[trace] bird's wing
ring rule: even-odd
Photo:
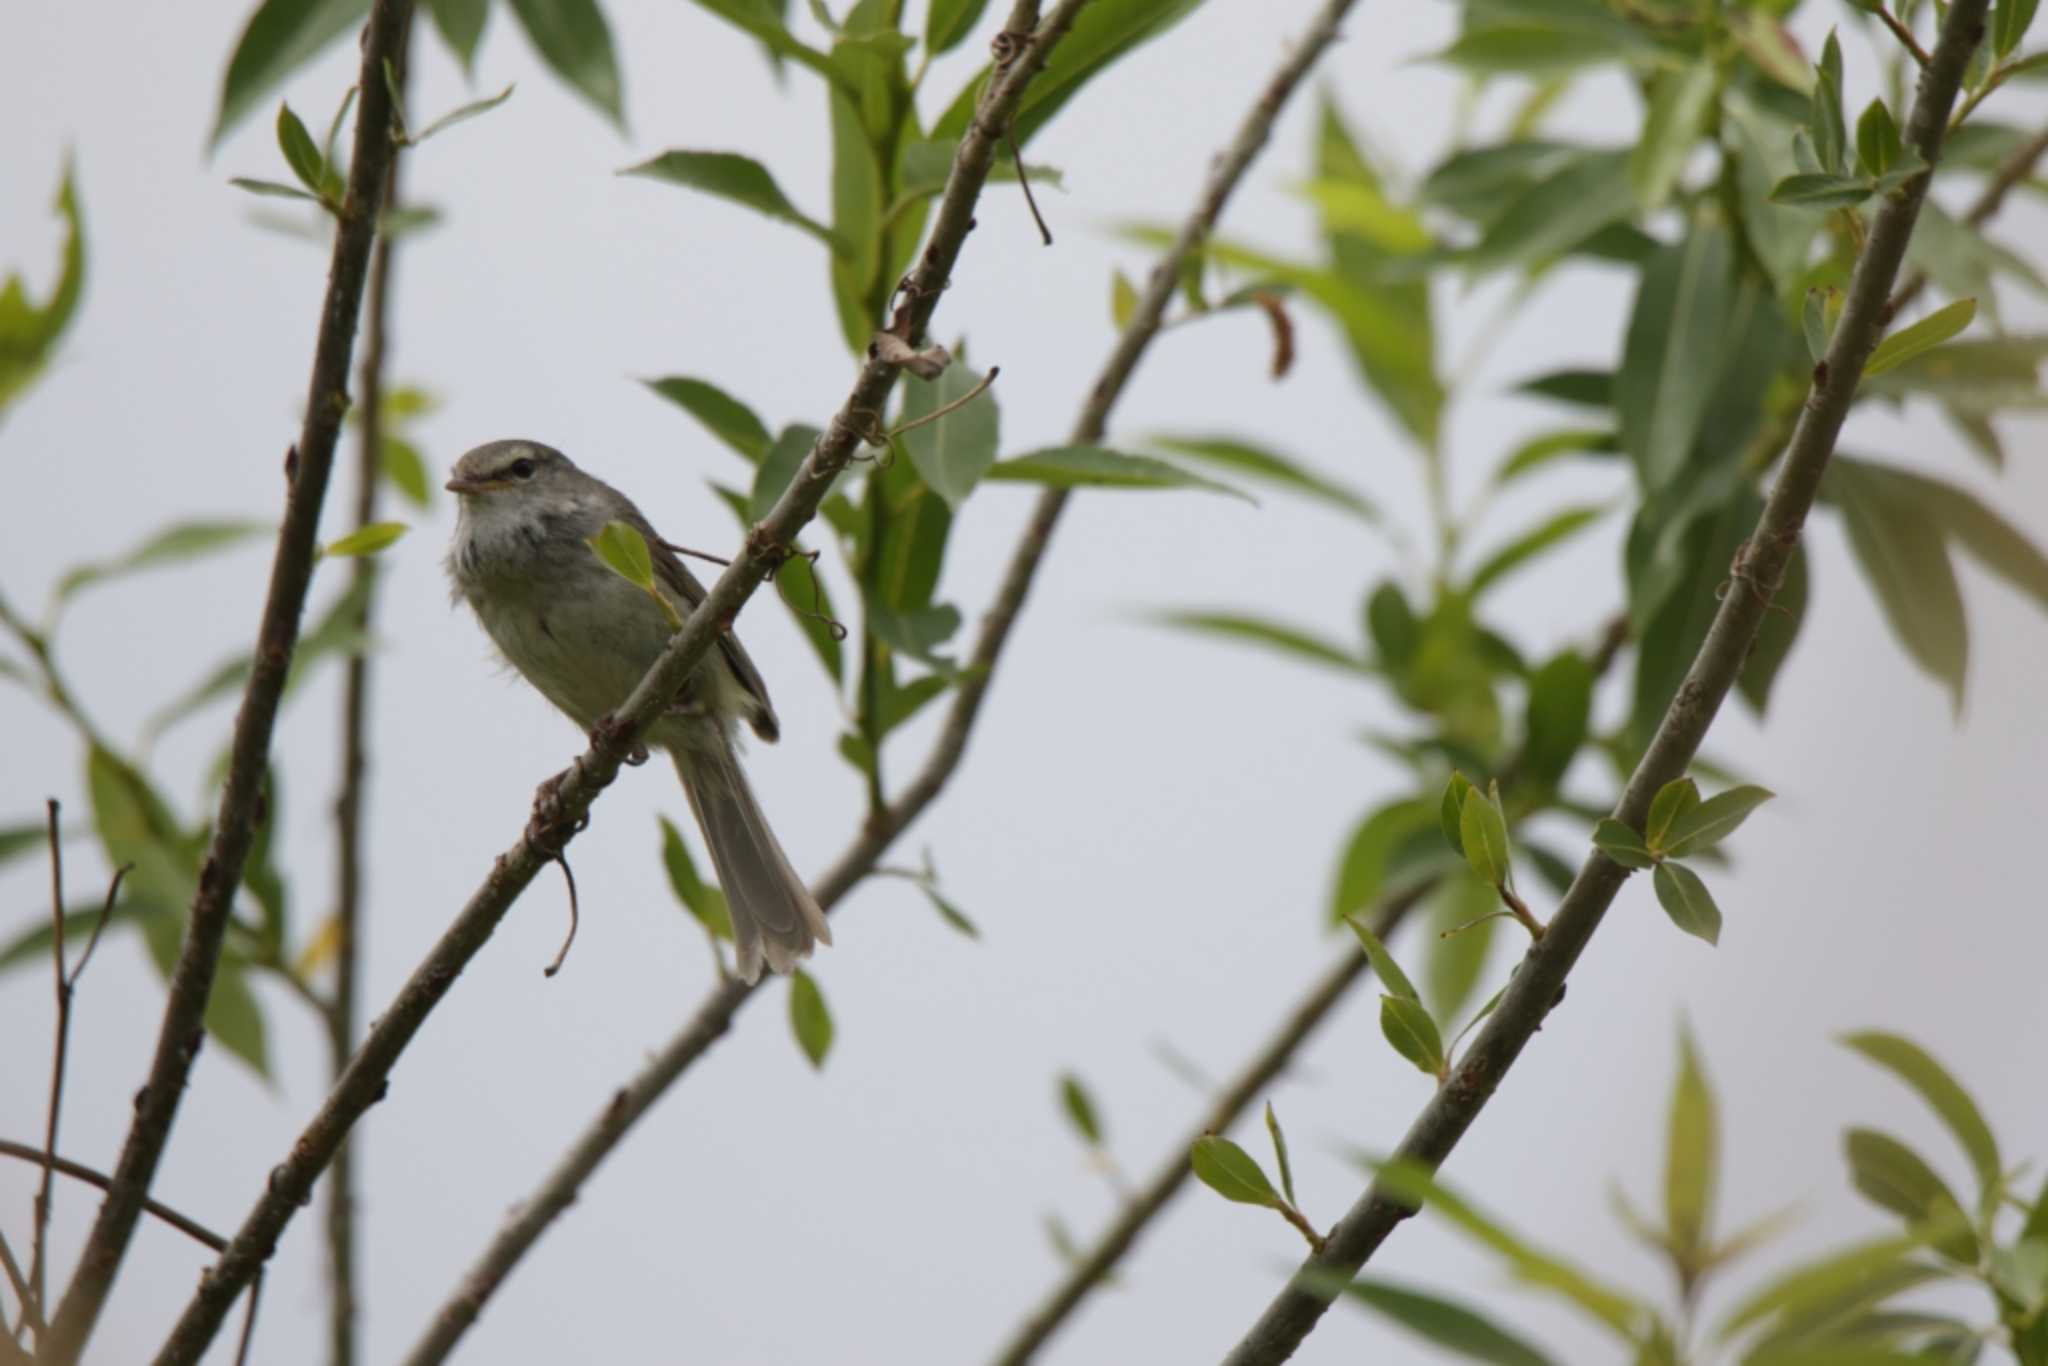
[[[764,680],[733,631],[725,628],[718,635],[719,648],[731,671],[757,705],[747,719],[755,732],[762,740],[773,743],[779,736],[779,724]],[[706,589],[639,512],[635,508],[628,519],[647,541],[657,579],[693,610],[706,597]]]

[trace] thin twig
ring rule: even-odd
[[[1908,27],[1888,10],[1887,5],[1882,1],[1871,9],[1913,58],[1917,66],[1924,68],[1930,60],[1929,56]]]
[[[569,902],[569,922],[567,932],[557,954],[548,966],[544,968],[544,976],[550,979],[559,972],[574,941],[580,921],[580,909],[576,883],[565,853],[559,853],[554,860],[560,867],[567,886]]]
[[[1049,247],[1054,243],[1053,236],[1036,202],[1021,155],[1012,130],[1006,137],[1016,175],[1028,208],[1041,235],[1043,245]]]
[[[334,805],[336,865],[333,990],[322,1011],[331,1077],[339,1078],[353,1051],[358,1030],[365,935],[365,868],[363,832],[368,783],[371,670],[370,650],[361,647],[348,656],[343,692],[339,788]],[[364,337],[359,367],[360,409],[352,523],[359,530],[378,521],[385,439],[385,391],[396,241],[388,234],[379,235],[372,254],[364,305]],[[357,1143],[346,1140],[337,1151],[325,1182],[323,1217],[327,1262],[329,1366],[355,1366],[359,1353],[357,1326],[360,1313],[358,1262]],[[376,608],[381,562],[375,555],[352,558],[348,594],[356,604],[353,624],[359,640],[368,640]],[[410,76],[411,18],[402,20],[387,81],[395,115],[401,117]],[[387,210],[398,203],[402,149],[394,150],[385,178],[383,200]],[[286,968],[285,979],[296,982],[299,974]],[[308,1000],[321,1001],[308,985]]]
[[[95,1169],[59,1156],[51,1158],[40,1148],[0,1138],[0,1155],[39,1165],[48,1165],[59,1173],[106,1191],[111,1190],[114,1179]],[[142,1210],[218,1253],[228,1246],[227,1240],[196,1221],[153,1199],[144,1199]]]
[[[1614,818],[1640,829],[1657,790],[1685,772],[1742,668],[1799,539],[1869,356],[1880,340],[1886,308],[1932,174],[1931,169],[1912,178],[1881,206],[1849,284],[1847,302],[1824,362],[1815,368],[1813,387],[1775,486],[1745,551],[1747,576],[1757,591],[1726,594],[1683,682],[1614,809]],[[1531,946],[1487,1021],[1450,1076],[1411,1126],[1394,1155],[1433,1171],[1448,1157],[1542,1022],[1629,873],[1595,849],[1584,863],[1541,939]],[[1373,1183],[1331,1231],[1324,1251],[1309,1258],[1225,1360],[1228,1366],[1268,1366],[1291,1357],[1330,1304],[1329,1283],[1353,1277],[1398,1224],[1416,1211]],[[1905,139],[1931,168],[1938,161],[1948,116],[1972,50],[1981,39],[1988,0],[1955,0],[1944,21],[1932,60],[1923,71]]]
[[[237,1294],[274,1251],[277,1241],[353,1124],[383,1094],[390,1071],[425,1020],[519,895],[568,839],[696,666],[793,543],[860,445],[861,414],[881,411],[897,378],[899,367],[870,355],[852,389],[772,509],[751,532],[731,567],[721,574],[616,714],[594,728],[589,748],[555,781],[548,824],[535,823],[504,853],[360,1044],[348,1067],[270,1178],[229,1247],[203,1281],[158,1354],[160,1366],[194,1362],[210,1343]],[[974,208],[999,146],[995,130],[1008,125],[1027,87],[1088,0],[1062,0],[1019,56],[990,83],[977,116],[963,137],[927,242],[887,329],[913,344],[922,337],[971,226]],[[373,66],[364,74],[365,119],[371,94],[382,91]],[[388,97],[379,96],[375,123],[387,117]],[[403,0],[382,0],[377,15],[388,5],[403,8]],[[388,36],[368,51],[390,48]]]
[[[382,62],[394,53],[412,9],[411,0],[378,0],[371,12],[363,53],[356,134],[345,203],[339,218],[297,453],[250,672],[234,727],[227,777],[167,997],[151,1066],[105,1199],[51,1325],[42,1356],[63,1363],[82,1356],[123,1259],[172,1128],[204,1033],[204,1019],[234,898],[254,836],[274,726],[314,565],[319,523],[347,398],[348,369],[387,169],[393,154],[390,101],[380,76]]]
[[[998,377],[999,367],[992,366],[983,378],[968,392],[929,413],[903,423],[888,432],[883,444],[892,441],[908,432],[937,421],[957,411],[972,402],[990,389]]]
[[[0,1265],[21,1306],[18,1326],[10,1333],[0,1333],[0,1339],[10,1343],[24,1330],[40,1334],[43,1326],[27,1277],[4,1234],[0,1230]],[[4,1321],[0,1321],[0,1328],[5,1328]]]
[[[441,1360],[545,1228],[575,1199],[577,1191],[651,1105],[731,1028],[733,1018],[757,989],[728,978],[712,989],[680,1032],[618,1092],[491,1242],[406,1361],[413,1366]],[[892,803],[872,810],[858,835],[813,886],[814,898],[829,911],[866,877],[898,836],[935,800],[959,766],[994,672],[1043,559],[1067,498],[1065,489],[1041,494],[998,589],[938,740],[915,779]],[[1110,413],[1165,317],[1185,264],[1205,242],[1247,169],[1266,144],[1282,106],[1335,36],[1336,25],[1354,0],[1326,0],[1317,20],[1265,88],[1224,155],[1215,164],[1194,209],[1170,248],[1162,255],[1073,426],[1070,444],[1091,444],[1101,439]],[[906,293],[914,301],[929,282],[916,280]],[[1014,12],[1005,32],[1029,26]]]

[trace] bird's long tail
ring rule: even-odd
[[[778,973],[787,973],[819,943],[831,944],[831,934],[822,910],[791,866],[754,797],[730,740],[720,733],[715,741],[673,751],[677,771],[703,836],[731,914],[739,976],[750,984],[758,980],[764,963]]]

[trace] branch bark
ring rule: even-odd
[[[283,1162],[270,1172],[266,1188],[159,1351],[159,1366],[194,1362],[213,1339],[230,1305],[274,1251],[278,1238],[356,1120],[384,1094],[390,1071],[421,1025],[532,879],[572,839],[591,806],[635,749],[641,732],[663,710],[757,587],[776,569],[882,411],[900,368],[871,350],[854,386],[768,516],[750,530],[743,547],[615,715],[594,729],[589,746],[549,789],[547,811],[507,850],[371,1030]],[[914,344],[921,339],[973,222],[974,207],[1007,126],[1032,78],[1088,0],[1063,0],[990,83],[973,123],[963,138],[925,248],[905,287],[887,330]],[[364,88],[382,89],[381,77]],[[388,114],[388,96],[377,107]]]
[[[344,683],[340,783],[335,805],[336,862],[334,991],[324,1011],[331,1075],[337,1079],[348,1065],[359,1026],[364,876],[362,829],[366,797],[371,663],[367,643],[349,655]],[[376,242],[369,273],[363,352],[359,369],[360,411],[353,526],[361,530],[377,520],[381,478],[388,323],[395,242],[386,234]],[[353,1366],[357,1358],[358,1278],[355,1141],[346,1141],[338,1148],[327,1176],[324,1213],[328,1264],[330,1366]],[[375,556],[353,557],[349,591],[357,604],[354,625],[359,640],[367,641],[375,610],[380,564]],[[394,64],[398,96],[403,101],[409,83],[410,25],[406,26]],[[397,204],[401,156],[395,152],[385,182],[385,204]]]
[[[278,705],[293,651],[315,559],[318,527],[347,400],[347,375],[371,249],[381,211],[386,172],[392,160],[391,105],[382,65],[395,54],[411,12],[411,0],[378,0],[372,11],[363,49],[353,160],[336,236],[299,441],[287,466],[289,490],[249,679],[235,723],[227,777],[168,994],[154,1057],[108,1191],[38,1357],[45,1362],[71,1362],[83,1353],[127,1249],[178,1110],[185,1084],[204,1035],[204,1017],[234,896],[252,843]]]
[[[553,1220],[573,1203],[581,1186],[660,1096],[731,1028],[734,1017],[759,988],[728,978],[714,988],[670,1044],[615,1094],[474,1264],[406,1359],[406,1366],[443,1361],[498,1287]],[[915,780],[892,802],[873,810],[850,845],[813,886],[814,898],[828,912],[867,876],[897,837],[935,800],[960,764],[990,681],[1066,504],[1066,491],[1050,489],[1040,497],[989,610],[941,733]],[[1099,441],[1111,411],[1159,327],[1180,280],[1182,264],[1206,240],[1248,167],[1265,145],[1283,103],[1336,36],[1336,25],[1356,0],[1327,0],[1316,21],[1269,83],[1230,147],[1212,171],[1195,209],[1158,265],[1071,431],[1070,445]],[[1006,28],[1020,27],[1015,15]]]
[[[1966,64],[1983,33],[1988,0],[1955,0],[1943,24],[1931,60],[1922,72],[1906,139],[1930,166],[1882,203],[1849,285],[1846,305],[1826,357],[1815,367],[1812,388],[1758,527],[1731,567],[1731,581],[1705,641],[1613,813],[1614,818],[1640,831],[1656,791],[1683,774],[1738,676],[1798,542],[1869,356],[1880,341],[1889,311],[1887,296],[1897,279]],[[1532,945],[1495,1010],[1449,1078],[1411,1126],[1395,1155],[1435,1169],[1447,1158],[1556,1001],[1572,968],[1629,874],[1595,849],[1562,900],[1543,938]],[[1311,1276],[1352,1278],[1399,1223],[1415,1212],[1374,1185],[1368,1188],[1225,1360],[1227,1366],[1266,1366],[1288,1359],[1328,1309],[1329,1291],[1311,1286]]]

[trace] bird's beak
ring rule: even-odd
[[[480,494],[498,486],[498,481],[457,477],[452,477],[444,485],[445,489],[456,494]]]

